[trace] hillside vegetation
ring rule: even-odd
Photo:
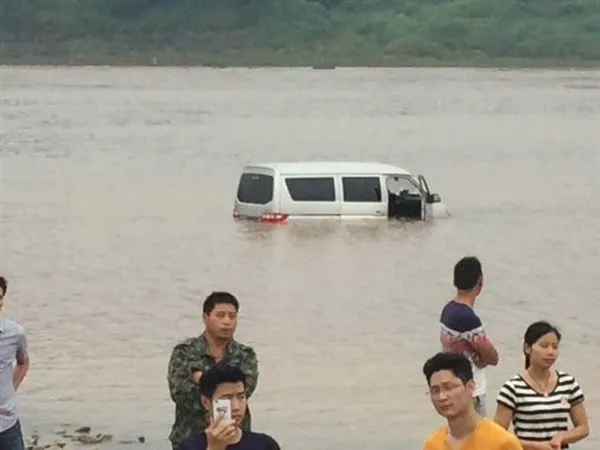
[[[600,61],[600,0],[0,0],[0,62],[5,63],[101,63],[148,64],[155,60],[159,64],[255,65],[409,65],[418,63],[494,65],[494,61],[526,61],[529,65],[591,63]]]

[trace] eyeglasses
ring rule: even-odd
[[[439,397],[443,394],[448,395],[457,391],[464,386],[461,384],[444,384],[439,386],[434,386],[429,389],[429,395],[434,398]]]

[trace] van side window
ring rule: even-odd
[[[237,194],[238,200],[243,203],[258,204],[266,204],[272,201],[273,197],[273,177],[269,175],[250,173],[243,173],[240,178]]]
[[[343,185],[344,197],[344,202],[371,202],[380,203],[382,200],[380,181],[379,177],[343,177],[342,181]]]
[[[286,178],[285,182],[291,198],[295,201],[320,202],[335,201],[335,190],[333,177],[313,177],[295,178]]]

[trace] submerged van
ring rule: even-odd
[[[290,162],[280,163],[248,164],[243,167],[239,180],[233,213],[234,218],[258,220],[269,223],[284,223],[291,219],[302,218],[401,218],[422,220],[449,215],[438,194],[431,193],[426,179],[421,175],[414,176],[406,170],[392,165],[368,162]]]

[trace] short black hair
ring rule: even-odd
[[[447,370],[451,372],[465,384],[469,381],[473,379],[473,369],[471,363],[467,357],[461,354],[453,352],[439,352],[426,361],[423,367],[423,373],[425,376],[428,384],[430,384],[430,380],[433,374],[443,370]]]
[[[203,306],[203,313],[207,315],[211,313],[218,304],[228,304],[233,305],[236,311],[239,311],[239,303],[236,297],[232,294],[228,292],[222,291],[213,291],[205,300]]]
[[[454,267],[454,286],[460,290],[470,290],[474,288],[483,276],[482,265],[478,258],[474,256],[466,256],[459,260]]]
[[[0,276],[0,287],[1,293],[0,295],[5,295],[7,291],[7,283],[8,285],[6,278],[2,276]]]
[[[203,373],[200,379],[200,390],[202,395],[208,398],[212,398],[214,395],[219,385],[225,383],[235,383],[242,382],[245,389],[246,385],[246,377],[243,371],[239,367],[227,362],[221,362],[210,368]]]

